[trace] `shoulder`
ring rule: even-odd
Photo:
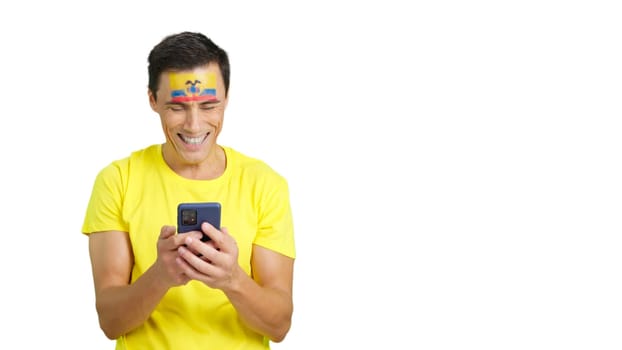
[[[130,152],[127,156],[113,160],[109,164],[102,168],[99,174],[100,177],[119,177],[123,178],[127,176],[130,171],[130,168],[135,165],[153,161],[156,157],[160,148],[160,145],[152,145],[141,149]]]
[[[234,171],[239,171],[243,174],[248,175],[254,175],[261,179],[269,179],[273,181],[286,182],[285,178],[276,170],[263,160],[239,151],[231,147],[226,146],[222,146],[227,156],[227,164],[232,167]]]
[[[157,160],[161,155],[161,144],[154,144],[138,150],[133,151],[129,156],[123,159],[128,161],[129,163],[136,162],[152,162]]]

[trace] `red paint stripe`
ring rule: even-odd
[[[176,97],[171,100],[171,102],[187,102],[202,101],[200,102],[207,101],[217,101],[217,97],[209,95],[204,95],[202,96],[182,96]]]

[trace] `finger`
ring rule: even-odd
[[[185,273],[185,271],[189,271],[193,269],[181,256],[177,256],[175,260],[181,273],[177,276],[177,280],[176,282],[180,285],[184,285],[192,279],[192,277],[191,277]]]
[[[223,227],[219,230],[214,227],[208,223],[205,223],[206,227],[203,228],[204,230],[212,240],[211,241],[216,250],[228,253],[237,253],[237,243],[235,239],[230,235],[228,229],[225,227]]]
[[[200,272],[188,263],[184,258],[180,256],[177,260],[179,266],[183,271],[183,276],[191,280],[196,280],[201,281],[209,285],[213,283],[213,279],[209,276]]]
[[[174,235],[176,230],[175,227],[171,226],[166,226],[166,225],[161,227],[160,235],[159,236],[157,245],[159,250],[160,249],[169,250],[173,250],[177,247],[176,246],[173,239],[170,238]]]
[[[199,231],[188,231],[190,232],[185,232],[177,235],[175,238],[177,246],[184,244],[186,244],[185,241],[188,238],[196,239],[200,239],[203,235],[203,233]]]
[[[173,226],[169,226],[165,225],[161,227],[160,236],[159,234],[159,239],[166,239],[170,237],[175,234],[176,230],[177,229]]]
[[[186,248],[191,250],[196,251],[197,255],[204,261],[208,262],[211,266],[219,268],[225,268],[230,265],[230,262],[232,254],[225,252],[217,247],[215,247],[212,241],[204,242],[195,239],[191,240],[189,238],[186,242]],[[227,244],[236,244],[234,242]]]
[[[190,250],[196,255],[202,257],[207,256],[211,256],[213,251],[216,251],[211,241],[205,242],[201,241],[199,237],[193,237],[187,236],[189,237],[185,237],[183,244],[184,247]]]
[[[217,248],[222,246],[225,242],[223,241],[225,237],[222,232],[215,228],[214,226],[207,222],[204,222],[201,227],[204,233],[212,240],[214,244]]]
[[[196,231],[186,234],[182,234],[179,238],[183,239],[179,243],[177,247],[183,246],[184,247],[191,250],[193,254],[198,255],[202,255],[201,249],[203,249],[202,246],[206,244],[201,241],[203,234],[204,233]]]
[[[195,254],[188,249],[182,246],[178,248],[179,257],[183,261],[178,261],[179,266],[182,268],[184,274],[194,279],[201,279],[201,275],[209,276],[215,271],[215,267],[209,263],[205,261],[200,257]]]

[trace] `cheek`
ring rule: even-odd
[[[219,113],[214,113],[213,115],[209,116],[208,120],[209,124],[210,124],[216,128],[219,129],[222,127],[224,117],[222,112],[217,112]]]
[[[176,113],[164,112],[161,116],[161,123],[164,130],[176,129],[182,126],[183,126],[185,118],[184,117],[177,114]]]
[[[170,130],[171,130],[170,126],[165,118],[161,118],[161,124],[162,130],[168,139],[168,135],[170,134]]]

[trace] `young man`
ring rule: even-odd
[[[228,100],[230,68],[227,53],[201,33],[184,32],[166,37],[152,49],[148,59],[149,84],[148,95],[151,108],[159,115],[166,143],[150,145],[104,167],[95,179],[82,230],[89,238],[89,247],[100,327],[109,339],[117,339],[116,349],[268,349],[270,341],[282,342],[290,327],[293,309],[292,286],[295,251],[292,219],[287,181],[262,161],[247,156],[217,142]],[[176,232],[177,205],[184,202],[219,202],[222,209],[221,230],[204,222],[199,230],[181,234]],[[203,234],[210,238],[204,243],[201,239]]]

